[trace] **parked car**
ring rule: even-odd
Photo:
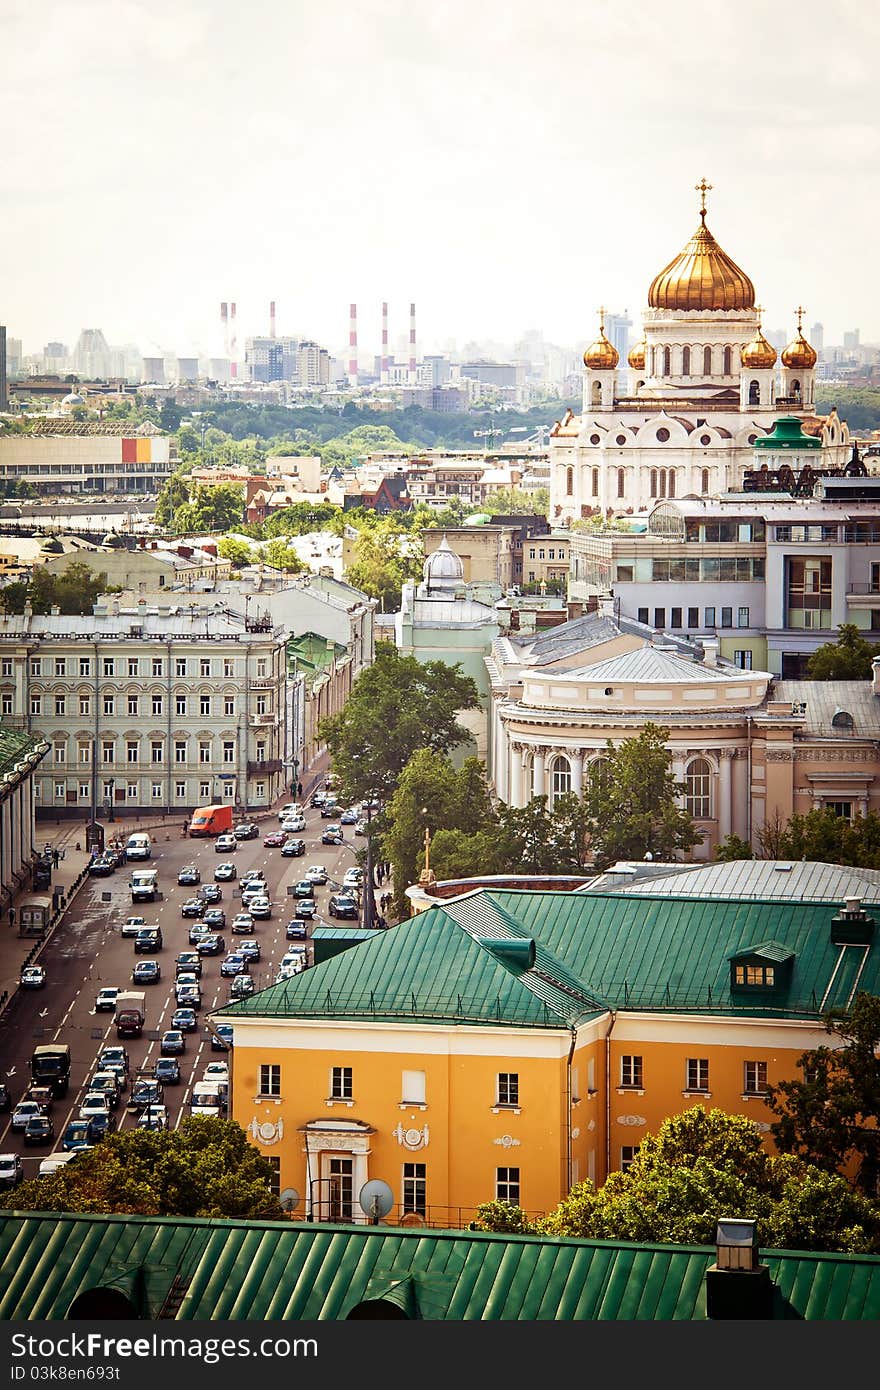
[[[158,1057],[154,1065],[154,1077],[163,1085],[176,1085],[181,1083],[182,1075],[180,1065],[176,1056],[166,1056]]]
[[[343,825],[356,825],[358,818],[358,811],[354,808],[346,808],[340,815],[340,823]]]
[[[215,933],[211,933],[201,938],[197,945],[197,950],[201,956],[222,954],[226,950],[224,938],[220,935]]]
[[[286,837],[285,831],[281,830],[272,831],[265,835],[263,839],[263,843],[264,847],[280,847],[285,843]]]
[[[255,993],[255,986],[252,977],[248,974],[243,973],[236,976],[232,981],[230,992],[230,1000],[233,1001],[246,998]]]
[[[341,827],[337,825],[330,825],[322,833],[322,843],[325,844],[338,846],[344,843],[344,835]]]
[[[282,857],[299,857],[305,854],[306,845],[304,840],[295,838],[287,840],[281,848],[280,853]]]
[[[117,998],[120,992],[117,987],[103,987],[97,994],[95,1002],[95,1011],[105,1011],[115,1012]]]
[[[308,929],[304,921],[300,920],[295,920],[288,923],[286,927],[286,938],[289,940],[299,940],[306,939],[308,934]]]
[[[249,964],[252,961],[259,961],[261,958],[261,950],[260,943],[254,938],[247,938],[239,941],[236,945],[236,953],[241,955]]]
[[[237,870],[235,864],[230,862],[224,862],[216,866],[214,873],[214,879],[218,882],[231,881],[237,878]]]
[[[121,935],[123,938],[130,937],[135,937],[140,929],[146,924],[144,918],[140,916],[130,916],[122,923],[121,930]]]
[[[317,909],[316,903],[314,899],[309,898],[307,899],[300,899],[297,903],[295,910],[295,917],[304,920],[309,920],[315,917]]]
[[[0,1155],[0,1189],[11,1189],[24,1179],[24,1171],[20,1156],[16,1153],[5,1153]]]
[[[114,872],[116,867],[115,861],[105,855],[97,857],[90,862],[87,872],[91,876],[108,876]]]
[[[320,864],[315,864],[309,866],[305,871],[304,878],[309,880],[312,884],[323,885],[328,882],[328,875],[326,867]]]
[[[226,925],[226,915],[224,909],[217,907],[209,907],[204,910],[202,917],[204,924],[212,930]]]
[[[181,951],[177,956],[175,964],[176,976],[180,976],[183,972],[192,972],[198,979],[202,973],[202,959],[196,950]]]
[[[249,934],[253,931],[254,921],[252,914],[248,911],[239,913],[233,918],[231,929],[232,934]]]
[[[180,1030],[183,1034],[197,1031],[199,1026],[196,1011],[190,1007],[180,1007],[175,1009],[171,1017],[172,1030]]]
[[[271,901],[267,895],[251,897],[248,903],[249,912],[255,919],[264,920],[270,919],[272,914],[272,908]]]
[[[215,904],[222,901],[222,890],[217,883],[211,882],[201,885],[198,895],[204,903]]]
[[[163,1033],[160,1043],[160,1056],[165,1057],[176,1057],[184,1053],[186,1049],[186,1042],[184,1033],[178,1026]]]
[[[46,982],[46,973],[45,968],[39,965],[26,966],[21,970],[19,983],[22,988],[32,989],[44,987]]]
[[[243,955],[237,952],[231,953],[220,963],[220,975],[226,977],[231,977],[247,971],[247,963]]]
[[[201,876],[199,868],[195,865],[187,865],[180,870],[177,876],[177,883],[181,886],[191,886],[198,885],[201,881]]]
[[[344,893],[330,895],[328,906],[328,914],[334,918],[357,919],[359,915],[359,910],[357,902],[350,894]]]
[[[159,962],[152,960],[137,962],[132,972],[132,982],[138,984],[153,984],[158,983],[161,977],[161,970]]]
[[[11,1123],[12,1132],[23,1132],[29,1120],[44,1113],[44,1108],[35,1101],[21,1100],[12,1112]]]
[[[363,818],[359,818],[355,823],[355,835],[364,836],[368,833],[368,824],[367,820]]]
[[[232,1047],[233,1041],[233,1029],[231,1025],[221,1024],[217,1024],[211,1035],[211,1049],[217,1051],[227,1051]],[[237,978],[245,978],[242,976],[238,976]]]
[[[53,1141],[55,1132],[53,1121],[50,1116],[44,1114],[31,1117],[28,1121],[24,1130],[23,1141],[25,1145],[41,1145]]]
[[[193,897],[184,901],[181,905],[181,917],[200,918],[204,910],[204,904],[201,898]]]
[[[217,837],[214,847],[216,853],[226,853],[237,850],[238,842],[233,833],[224,833]]]
[[[250,822],[242,822],[234,828],[233,834],[236,840],[249,840],[259,837],[259,827],[256,823]]]

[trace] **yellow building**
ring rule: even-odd
[[[839,913],[834,902],[781,901],[772,882],[764,899],[681,892],[665,878],[641,893],[478,890],[449,900],[213,1016],[234,1026],[232,1113],[265,1155],[278,1161],[280,1189],[296,1192],[295,1218],[362,1220],[357,1196],[367,1179],[382,1178],[394,1192],[396,1219],[452,1226],[468,1224],[479,1202],[508,1198],[533,1213],[551,1210],[578,1180],[602,1183],[609,1171],[627,1166],[642,1138],[669,1116],[699,1103],[746,1115],[767,1132],[772,1116],[765,1102],[767,1085],[796,1075],[796,1058],[806,1049],[829,1041],[821,1019],[825,1010],[851,1005],[856,987],[876,992],[880,979],[873,919],[856,905]],[[864,887],[857,871],[845,870],[843,888]]]

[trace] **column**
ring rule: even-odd
[[[579,798],[582,796],[583,790],[584,755],[582,750],[574,750],[569,754],[572,770],[572,780],[571,784],[573,793]]]
[[[509,777],[509,787],[508,804],[513,807],[518,807],[522,805],[522,774],[523,766],[522,745],[515,743],[510,743],[508,747],[509,766],[510,770]]]
[[[732,750],[722,749],[719,755],[719,776],[717,818],[719,842],[723,841],[731,831],[731,756]]]
[[[749,803],[751,796],[751,787],[749,783],[749,764],[747,750],[741,748],[733,766],[734,789],[733,794],[733,832],[746,841],[749,837]]]
[[[353,1221],[362,1224],[370,1219],[361,1210],[358,1200],[358,1195],[362,1187],[368,1180],[368,1153],[356,1151],[352,1153],[353,1165]]]
[[[539,749],[534,752],[533,763],[533,784],[531,796],[538,797],[546,794],[545,774],[546,756],[545,750]]]

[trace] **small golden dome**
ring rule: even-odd
[[[781,355],[782,364],[786,367],[803,370],[815,367],[817,360],[817,353],[810,343],[805,339],[799,325],[796,337],[786,346]]]
[[[586,348],[583,357],[584,365],[590,370],[607,370],[614,369],[619,363],[619,352],[607,338],[604,329],[604,308],[600,308],[599,312],[600,322],[600,330],[597,339]]]
[[[646,344],[644,338],[630,350],[628,357],[628,364],[633,370],[640,371],[645,371],[646,355]]]
[[[777,351],[766,339],[759,324],[752,340],[741,349],[741,362],[743,367],[753,369],[769,369],[775,365],[777,358]]]

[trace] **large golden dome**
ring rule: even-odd
[[[755,294],[753,283],[718,244],[706,225],[705,193],[712,187],[703,179],[696,189],[701,193],[700,225],[680,254],[656,276],[650,287],[648,301],[652,308],[672,310],[738,310],[754,308]]]
[[[630,350],[628,357],[628,362],[630,367],[636,371],[642,371],[645,369],[646,357],[646,344],[644,338]]]
[[[752,340],[741,349],[741,362],[743,367],[750,369],[769,369],[775,365],[777,358],[777,351],[766,339],[759,324]]]
[[[600,330],[597,339],[586,348],[583,357],[584,364],[588,369],[597,370],[607,370],[614,369],[619,363],[619,353],[612,343],[607,339],[604,329],[604,313],[600,310]]]

